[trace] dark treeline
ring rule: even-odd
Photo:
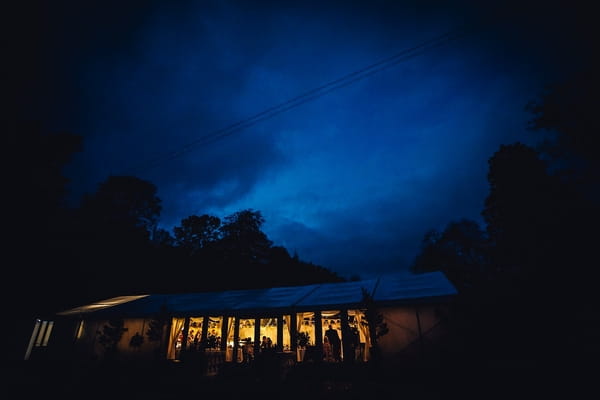
[[[591,360],[599,355],[600,319],[595,303],[600,197],[600,175],[598,107],[597,97],[599,92],[597,69],[590,67],[551,87],[525,107],[531,113],[530,128],[540,133],[539,145],[532,147],[519,143],[502,145],[490,158],[488,174],[489,192],[482,210],[485,227],[469,219],[450,222],[442,231],[432,230],[425,235],[421,251],[411,267],[415,273],[442,269],[460,291],[455,307],[456,339],[464,344],[455,348],[461,360],[472,358],[495,360],[520,360],[525,363],[535,362],[539,365],[552,365],[556,362]],[[572,367],[582,367],[581,362]]]
[[[99,185],[95,193],[85,195],[78,207],[68,207],[65,200],[69,181],[62,175],[62,169],[83,145],[81,136],[66,133],[54,134],[43,133],[38,123],[20,123],[11,126],[9,138],[15,163],[10,190],[5,195],[9,200],[7,215],[9,224],[10,284],[13,290],[20,289],[19,311],[23,317],[38,316],[109,297],[130,294],[209,291],[296,285],[324,282],[337,282],[345,280],[328,269],[300,259],[297,254],[290,255],[286,248],[275,245],[262,230],[264,219],[260,211],[250,209],[239,211],[223,218],[210,215],[192,215],[184,218],[172,233],[158,227],[162,203],[154,184],[132,176],[110,176]]]

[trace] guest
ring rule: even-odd
[[[328,329],[325,334],[328,340],[331,345],[332,351],[333,360],[337,362],[341,361],[341,341],[337,330],[333,328],[331,324],[330,324]]]

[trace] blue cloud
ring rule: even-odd
[[[265,229],[275,243],[299,252],[300,257],[333,269],[345,275],[373,273],[406,268],[415,255],[424,232],[463,217],[478,219],[487,190],[487,161],[500,144],[520,141],[532,143],[536,140],[525,128],[524,105],[564,69],[557,48],[550,49],[545,40],[559,36],[548,21],[532,27],[523,16],[493,20],[478,31],[303,104],[205,144],[203,138],[248,117],[469,21],[477,22],[490,16],[485,7],[461,2],[450,5],[445,2],[262,2],[217,1],[203,2],[150,3],[144,10],[126,5],[107,4],[96,19],[82,5],[49,10],[54,22],[46,39],[45,64],[49,74],[39,95],[50,105],[43,117],[50,128],[70,130],[85,136],[85,149],[68,170],[75,198],[112,174],[131,173],[156,184],[164,206],[161,222],[168,229],[189,215],[208,213],[221,217],[244,208],[259,209],[266,217]],[[524,16],[538,12],[523,6]]]

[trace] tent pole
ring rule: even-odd
[[[323,353],[323,338],[322,319],[322,315],[321,311],[314,311],[315,331],[315,342],[316,350],[317,354],[322,355]],[[321,362],[323,357],[319,356],[317,361]]]
[[[415,306],[415,312],[417,323],[419,339],[419,346],[421,359],[423,359],[424,353],[423,341],[422,334],[419,311],[417,306]]]
[[[237,315],[233,318],[235,318],[234,323],[233,346],[232,357],[232,361],[235,365],[238,361],[239,345],[240,338],[239,335],[239,331],[240,319],[239,315]]]
[[[276,347],[278,352],[282,352],[283,350],[283,320],[284,316],[285,315],[281,314],[277,316],[277,347]]]
[[[297,314],[295,310],[292,310],[292,311],[290,315],[290,348],[291,351],[296,352],[297,348]]]

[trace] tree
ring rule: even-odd
[[[160,273],[164,266],[157,265],[156,260],[163,258],[156,253],[163,250],[150,243],[151,234],[155,231],[161,209],[161,201],[156,195],[157,188],[154,184],[132,176],[111,176],[100,184],[96,193],[84,197],[79,213],[80,219],[79,234],[77,238],[77,246],[73,246],[73,252],[77,252],[80,265],[85,265],[85,269],[80,267],[73,275],[73,279],[79,281],[76,287],[85,288],[86,295],[101,298],[116,296],[124,293],[147,292],[149,285],[149,280],[156,279],[151,272]]]
[[[281,246],[273,246],[268,250],[266,260],[267,264],[263,266],[263,270],[267,272],[270,276],[264,282],[267,286],[305,285],[317,283],[332,282],[341,282],[345,280],[333,272],[325,268],[306,262],[300,260],[296,253],[292,258],[287,249]]]
[[[96,229],[100,229],[103,234],[107,234],[125,237],[129,240],[136,238],[147,242],[156,228],[159,216],[162,208],[160,198],[156,197],[157,187],[153,184],[133,176],[111,176],[100,184],[96,193],[85,197],[82,206],[84,212],[94,224]]]
[[[166,247],[170,247],[174,246],[175,242],[175,238],[171,236],[170,232],[165,229],[159,228],[154,231],[154,233],[152,236],[152,242],[160,246]]]
[[[245,265],[256,263],[260,263],[265,261],[272,243],[261,229],[265,221],[260,211],[249,209],[240,211],[236,212],[226,217],[221,227],[221,233],[222,237],[221,242],[226,257],[235,259]]]
[[[143,345],[144,341],[144,337],[137,332],[131,338],[129,344],[132,347],[136,349],[138,349]]]
[[[102,345],[105,351],[105,357],[108,359],[112,359],[116,355],[118,343],[119,343],[124,333],[129,329],[124,327],[124,319],[113,319],[103,326],[102,330],[97,331],[98,338],[98,342]]]
[[[82,136],[66,132],[48,133],[44,132],[40,123],[33,121],[23,121],[11,125],[7,131],[6,146],[11,151],[8,155],[13,162],[11,166],[13,173],[7,175],[13,190],[10,199],[15,201],[11,205],[24,211],[28,214],[37,213],[36,218],[52,215],[66,206],[66,198],[69,179],[64,176],[62,170],[71,160],[74,154],[82,150]]]
[[[565,79],[549,86],[537,98],[525,107],[534,115],[529,124],[530,129],[547,135],[538,147],[539,152],[549,162],[551,174],[557,178],[557,194],[552,202],[560,205],[560,209],[563,216],[561,225],[554,229],[553,234],[560,238],[559,248],[564,250],[560,261],[565,265],[586,265],[596,257],[596,237],[594,233],[600,224],[600,119],[598,115],[598,96],[600,92],[600,79],[598,79],[598,61],[594,60]],[[577,273],[588,273],[585,269],[579,269]],[[581,280],[589,282],[590,278]]]
[[[425,234],[420,251],[410,269],[415,273],[434,271],[442,271],[457,288],[459,292],[481,290],[481,286],[490,278],[488,241],[486,235],[477,222],[467,219],[463,219],[450,222],[442,232],[431,230]]]
[[[596,272],[589,262],[597,258],[597,231],[600,224],[600,120],[598,116],[598,95],[600,91],[600,81],[598,77],[598,63],[595,59],[566,79],[549,86],[536,100],[529,103],[526,108],[534,115],[529,126],[532,130],[551,136],[541,142],[538,149],[549,162],[552,174],[557,180],[557,194],[550,200],[557,206],[553,214],[561,217],[547,233],[552,239],[545,262],[555,272],[551,280],[545,285],[561,293],[560,301],[554,301],[553,310],[567,314],[571,310],[579,310],[573,314],[573,325],[579,327],[567,338],[563,336],[555,339],[573,344],[562,356],[577,361],[589,357],[590,361],[598,357],[598,352],[596,344],[600,315],[594,306]],[[550,299],[555,299],[555,292]]]
[[[371,343],[372,361],[377,365],[381,360],[381,351],[378,343],[378,339],[388,333],[389,329],[383,317],[379,312],[373,297],[367,289],[361,287],[362,295],[362,301],[365,312],[365,318],[368,324],[369,334]]]
[[[564,230],[568,226],[561,194],[555,181],[547,171],[547,164],[540,157],[536,150],[521,143],[516,143],[511,145],[503,145],[489,160],[488,180],[490,185],[490,191],[485,201],[485,207],[482,214],[487,224],[487,232],[493,246],[493,259],[498,269],[502,269],[508,278],[522,290],[530,290],[535,286],[541,285],[541,279],[550,275],[558,257],[562,260],[560,238],[565,236]]]
[[[174,228],[175,244],[185,249],[191,254],[205,248],[211,244],[214,244],[220,237],[220,233],[219,229],[221,225],[221,221],[218,217],[207,215],[200,216],[192,215],[182,220],[180,226]]]
[[[583,289],[591,277],[585,278],[589,270],[586,266],[589,262],[581,259],[582,254],[590,255],[591,246],[581,246],[589,242],[589,230],[582,229],[588,222],[578,206],[582,205],[576,192],[570,191],[560,176],[551,174],[548,164],[535,149],[520,143],[504,145],[490,158],[488,177],[490,188],[483,212],[491,245],[491,260],[496,271],[497,301],[487,303],[490,332],[503,333],[496,338],[510,344],[513,350],[526,350],[537,358],[548,357],[547,349],[563,338],[550,332],[542,337],[538,337],[540,326],[545,326],[559,315],[589,302],[580,295],[589,291]],[[512,325],[521,326],[520,334],[516,335],[494,321],[509,320]]]
[[[598,62],[587,65],[565,80],[548,86],[537,99],[527,104],[526,108],[534,116],[529,122],[529,129],[543,133],[550,133],[550,137],[545,138],[538,148],[553,161],[562,175],[586,185],[593,184],[596,188],[596,196],[600,179],[600,135],[600,120],[597,115],[598,105],[598,95],[600,91],[600,79],[598,79]]]
[[[10,150],[6,155],[11,162],[10,169],[7,169],[5,184],[10,190],[5,193],[5,230],[9,232],[8,243],[5,247],[10,253],[5,255],[8,259],[18,260],[19,265],[12,269],[10,280],[11,284],[27,283],[23,289],[31,292],[30,303],[22,302],[21,306],[37,307],[36,312],[44,311],[51,312],[53,307],[63,305],[55,291],[69,275],[69,264],[63,252],[69,235],[66,229],[72,217],[66,201],[69,181],[61,171],[71,160],[75,153],[82,150],[82,136],[64,132],[52,133],[44,132],[40,123],[33,121],[14,122],[6,132],[6,148]]]
[[[5,163],[3,184],[6,189],[3,194],[4,206],[3,228],[6,233],[3,246],[5,259],[11,260],[11,268],[5,268],[5,293],[23,292],[28,294],[17,306],[8,308],[6,317],[15,322],[15,330],[22,326],[22,331],[14,332],[20,337],[29,337],[32,322],[37,316],[53,313],[67,305],[67,284],[73,264],[65,250],[71,248],[70,236],[66,228],[71,225],[72,214],[66,202],[69,180],[63,175],[63,169],[82,148],[82,136],[64,132],[52,133],[46,132],[38,121],[19,121],[6,113],[7,118],[3,126],[4,150],[3,159]],[[22,350],[23,346],[10,346],[8,359],[22,359]]]

